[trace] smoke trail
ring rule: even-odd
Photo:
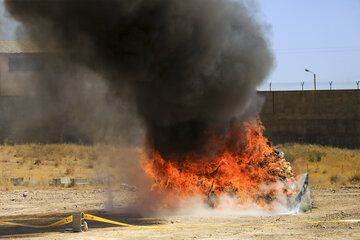
[[[85,65],[105,78],[118,97],[132,106],[145,125],[148,143],[157,149],[164,155],[199,150],[205,142],[203,133],[210,126],[215,126],[220,130],[226,128],[231,119],[242,116],[253,110],[256,86],[260,84],[268,74],[273,64],[273,57],[269,48],[263,25],[256,20],[253,10],[248,8],[245,1],[221,0],[58,0],[6,0],[5,4],[12,16],[23,24],[31,39],[35,39],[39,45],[59,50],[72,62]]]

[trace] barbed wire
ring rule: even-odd
[[[266,84],[266,83],[258,87],[258,91],[276,91],[299,90],[314,90],[314,82],[312,81],[301,81],[299,82],[270,82]],[[360,90],[360,80],[358,81],[318,81],[316,83],[316,90]]]

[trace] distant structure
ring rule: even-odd
[[[265,135],[271,139],[275,144],[291,142],[309,143],[336,146],[336,147],[357,148],[360,146],[360,90],[319,90],[317,91],[271,91],[258,92],[266,98],[261,114],[261,118],[266,129]]]
[[[43,58],[47,53],[40,50],[35,44],[30,41],[2,40],[0,40],[0,97],[21,96],[28,96],[33,94],[32,85],[35,83],[30,81],[36,81],[36,75],[42,72],[44,65]]]

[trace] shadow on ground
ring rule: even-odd
[[[53,232],[65,232],[72,227],[72,223],[64,225],[51,228],[40,229],[18,226],[0,225],[0,238],[4,239],[8,239],[21,238],[25,236],[23,235],[31,234],[33,237],[44,233]],[[24,224],[39,225],[46,225],[58,221],[71,215],[71,211],[70,213],[52,214],[30,215],[22,215],[16,216],[0,217],[0,221],[4,221]],[[159,219],[155,218],[141,218],[143,217],[127,214],[112,214],[102,211],[86,211],[86,213],[98,216],[104,218],[112,220],[129,224],[145,226],[152,226],[162,224],[164,220]],[[117,227],[122,228],[122,226],[105,223],[94,221],[86,220],[88,224],[89,228],[102,228]]]

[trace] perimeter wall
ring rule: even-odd
[[[290,142],[301,142],[352,148],[358,148],[360,145],[360,90],[321,90],[317,91],[270,91],[258,92],[266,98],[262,111],[260,115],[266,129],[265,135],[276,144]]]

